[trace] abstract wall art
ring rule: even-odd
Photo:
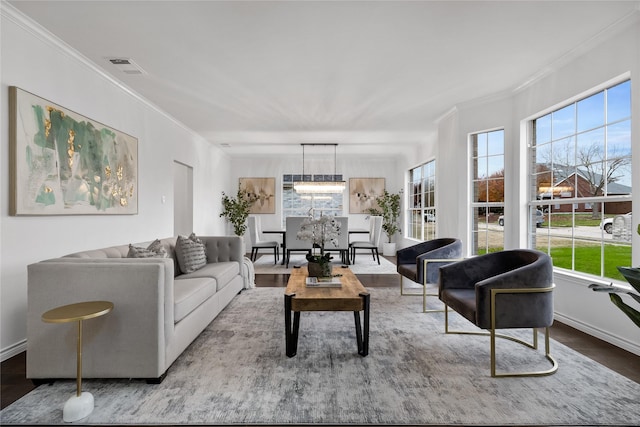
[[[239,178],[239,182],[240,188],[244,189],[249,195],[250,199],[255,200],[250,211],[251,214],[275,214],[275,208],[276,199],[275,194],[275,178]]]
[[[384,193],[385,185],[385,178],[350,178],[349,183],[349,210],[350,214],[368,213],[368,209],[380,209],[376,199]]]
[[[10,215],[66,215],[89,214],[138,214],[138,142],[136,138],[102,124],[16,87],[9,87],[10,173]]]

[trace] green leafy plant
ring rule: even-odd
[[[251,207],[255,201],[244,189],[239,188],[235,197],[226,194],[222,191],[222,200],[223,210],[220,216],[226,218],[232,225],[234,229],[234,233],[238,236],[243,236],[246,231],[247,226],[246,223]]]
[[[626,304],[618,294],[626,294],[632,297],[636,302],[640,304],[640,268],[626,267],[616,267],[637,293],[632,292],[626,288],[612,283],[609,285],[592,284],[588,287],[597,292],[604,292],[608,293],[613,304],[615,305],[626,315],[640,328],[640,311]],[[640,234],[640,225],[638,225],[637,233]]]
[[[376,200],[381,210],[373,209],[369,209],[368,212],[372,215],[379,215],[383,217],[383,223],[382,228],[387,236],[389,244],[393,235],[398,232],[401,232],[398,221],[400,213],[400,194],[396,193],[389,193],[386,189],[382,195],[377,197]]]

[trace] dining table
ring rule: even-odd
[[[262,231],[262,233],[267,234],[280,234],[282,237],[282,251],[283,255],[281,264],[284,265],[286,258],[286,229],[267,229]],[[353,234],[369,234],[370,231],[367,229],[349,229],[348,231],[349,237]]]

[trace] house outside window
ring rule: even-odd
[[[631,84],[628,80],[609,87],[534,119],[531,123],[530,173],[530,215],[533,220],[536,212],[543,211],[546,218],[543,226],[538,228],[530,220],[529,233],[530,246],[550,254],[556,267],[597,276],[623,280],[615,266],[631,265],[631,201],[632,197],[631,162]]]
[[[436,234],[435,225],[436,217],[435,194],[436,185],[435,180],[435,159],[409,171],[409,180],[408,187],[409,191],[408,226],[407,237],[423,241],[434,239]]]
[[[505,222],[510,220],[504,217],[504,129],[478,133],[470,135],[472,155],[472,198],[471,203],[472,214],[471,253],[476,255],[499,251],[504,249],[504,234],[503,229]]]
[[[313,211],[315,218],[321,215],[327,215],[342,216],[343,212],[343,193],[323,194],[300,194],[295,191],[293,187],[294,182],[301,181],[342,181],[342,175],[304,175],[304,180],[301,174],[283,174],[282,221],[282,226],[284,229],[287,216],[306,216]]]

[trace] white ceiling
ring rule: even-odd
[[[389,150],[392,144],[416,144],[433,137],[437,119],[457,104],[516,88],[580,50],[581,46],[640,7],[640,1],[183,1],[49,1],[8,1],[117,79],[213,143],[231,145],[223,150],[232,153],[273,151],[278,146],[314,142],[340,143],[340,150]],[[143,75],[127,75],[107,61],[109,57],[131,58],[147,73]]]

